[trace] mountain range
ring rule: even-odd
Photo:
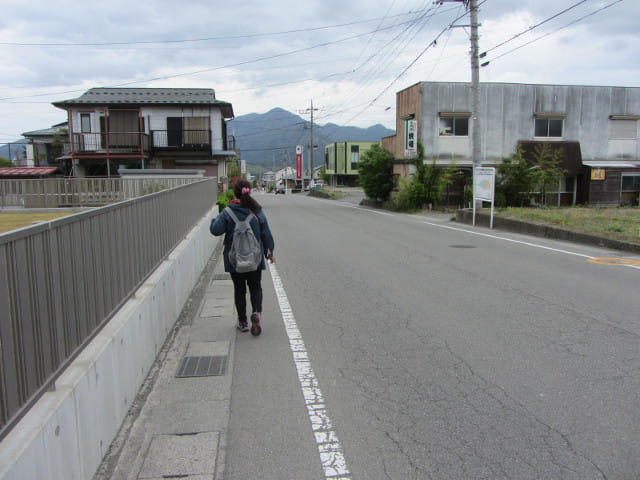
[[[310,143],[310,121],[281,108],[275,108],[263,114],[253,113],[237,117],[228,123],[227,133],[234,136],[236,140],[236,151],[240,152],[241,158],[251,165],[259,166],[259,170],[276,170],[282,168],[286,162],[289,166],[295,166],[295,151],[296,145],[302,145],[305,151],[304,162],[308,165],[308,154]],[[314,158],[314,168],[322,165],[324,161],[324,146],[335,142],[358,141],[380,141],[383,137],[394,135],[395,131],[378,124],[367,128],[341,126],[330,123],[321,126],[314,121],[313,129],[314,143],[316,147]]]

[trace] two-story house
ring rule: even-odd
[[[585,86],[481,83],[479,92],[480,158],[483,166],[497,166],[519,148],[529,154],[538,145],[547,144],[560,155],[561,167],[567,172],[558,187],[558,192],[563,204],[587,203],[597,205],[637,204],[640,193],[640,87]],[[395,157],[394,173],[405,178],[411,175],[415,158],[415,142],[422,141],[425,151],[425,161],[444,166],[454,164],[470,174],[472,163],[472,89],[469,83],[445,82],[421,82],[396,93],[396,135],[384,138],[382,143]]]
[[[57,107],[67,111],[71,161],[73,176],[108,176],[117,174],[119,168],[144,169],[148,168],[165,169],[197,168],[205,171],[205,176],[225,176],[225,159],[235,156],[235,142],[227,133],[226,122],[234,117],[231,103],[216,100],[214,89],[142,88],[92,88],[78,98],[52,103]]]

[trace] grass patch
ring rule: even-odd
[[[0,233],[3,233],[25,227],[30,226],[35,222],[47,221],[77,213],[72,211],[67,211],[63,212],[0,212]]]
[[[640,244],[640,208],[590,207],[544,208],[522,208],[511,207],[496,210],[495,215],[507,218],[512,218],[534,223],[554,226],[577,232],[602,236],[606,238]]]

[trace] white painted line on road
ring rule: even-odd
[[[484,233],[447,225],[438,224],[426,221],[421,221],[421,223],[437,227],[463,232],[470,234],[509,242],[560,253],[576,256],[592,260],[599,258],[594,256],[551,247],[535,243],[494,235]],[[640,269],[640,267],[636,265],[620,265],[632,268]]]
[[[527,246],[551,251],[593,260],[599,258],[594,256],[566,250],[550,247],[535,243],[518,240],[496,235],[494,235],[458,227],[430,222],[411,216],[421,223],[431,226],[467,233],[473,235],[519,244]],[[357,209],[368,212],[386,215],[395,216],[396,214],[385,212],[381,212],[367,208],[363,208],[357,205],[351,204],[344,202],[337,202],[342,206]],[[620,266],[640,270],[640,266],[631,264],[620,264]]]
[[[344,455],[344,451],[330,420],[319,384],[311,365],[306,349],[281,280],[274,265],[270,263],[269,267],[286,330],[303,395],[320,457],[325,479],[338,480],[351,480]]]

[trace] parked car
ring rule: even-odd
[[[275,194],[285,194],[285,188],[282,186],[276,186],[275,190]]]

